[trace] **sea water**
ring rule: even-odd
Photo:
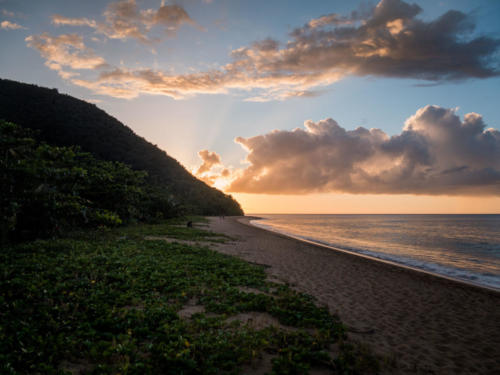
[[[500,215],[348,215],[262,214],[260,220],[252,220],[252,224],[274,231],[332,247],[369,256],[437,274],[500,290]]]

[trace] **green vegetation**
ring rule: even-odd
[[[175,204],[174,199],[157,187],[147,185],[146,180],[147,173],[133,170],[121,163],[97,160],[91,154],[81,152],[77,147],[55,147],[36,140],[33,131],[0,120],[0,226],[2,230],[0,242],[15,241],[54,236],[73,228],[82,227],[112,226],[139,221],[146,222],[174,216],[180,213],[181,208]]]
[[[346,343],[345,330],[341,322],[324,308],[317,307],[312,298],[294,291],[287,286],[268,282],[263,268],[201,247],[156,240],[144,240],[145,236],[161,235],[186,239],[206,241],[221,236],[195,228],[190,238],[188,228],[179,228],[173,220],[167,223],[81,231],[56,240],[39,240],[4,248],[0,254],[0,374],[32,373],[60,374],[67,373],[110,374],[236,374],[244,367],[256,365],[261,357],[270,358],[273,374],[302,374],[317,366],[340,374],[377,371],[377,363],[371,356]],[[257,326],[228,318],[250,312],[264,314],[278,320],[283,326]],[[204,306],[191,316],[180,317],[188,305]]]
[[[171,200],[186,214],[213,215],[242,215],[243,213],[238,203],[229,196],[197,179],[182,167],[177,161],[155,146],[136,134],[130,129],[95,106],[67,95],[60,94],[54,89],[49,89],[8,80],[0,79],[0,118],[38,131],[40,139],[51,145],[68,147],[79,146],[83,152],[90,152],[96,159],[123,163],[135,170],[147,172],[146,180],[156,198]],[[170,137],[176,137],[175,132]]]

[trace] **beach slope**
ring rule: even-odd
[[[500,370],[500,293],[427,274],[409,269],[308,243],[249,225],[249,218],[210,218],[210,230],[234,237],[235,241],[218,245],[218,251],[239,257],[248,261],[268,266],[267,270],[270,276],[292,284],[299,290],[315,296],[319,302],[328,306],[331,312],[336,313],[349,328],[351,337],[370,346],[374,352],[383,355],[396,363],[395,373],[476,374],[493,374]]]

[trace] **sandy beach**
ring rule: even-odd
[[[218,245],[217,251],[236,256],[248,261],[268,266],[267,270],[270,276],[289,283],[299,290],[315,296],[320,304],[326,305],[332,313],[336,313],[349,328],[349,336],[354,339],[370,346],[374,352],[396,362],[395,373],[444,374],[500,374],[500,293],[381,262],[307,243],[251,226],[248,218],[210,218],[210,229],[230,236],[236,240]]]

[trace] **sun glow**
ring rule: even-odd
[[[267,213],[291,213],[324,214],[446,214],[500,214],[500,197],[463,197],[412,195],[395,195],[383,194],[379,195],[369,194],[364,195],[344,194],[279,195],[231,193],[234,198],[240,203],[246,214]]]

